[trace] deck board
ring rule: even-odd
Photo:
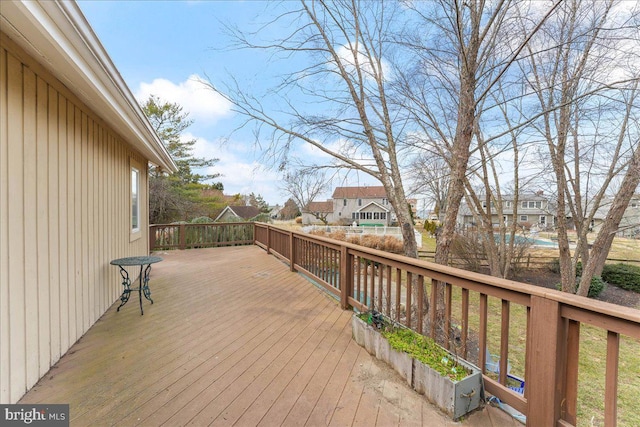
[[[137,295],[116,313],[117,301],[23,399],[21,403],[70,403],[72,426],[194,425],[287,426],[358,425],[374,426],[519,425],[490,407],[478,412],[461,423],[454,423],[414,392],[389,368],[373,358],[351,340],[350,312],[341,310],[335,300],[257,246],[162,252],[164,261],[153,266],[150,284],[154,305],[143,299],[145,315],[141,317]]]

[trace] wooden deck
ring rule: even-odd
[[[115,304],[69,351],[20,402],[25,403],[70,403],[71,426],[188,425],[252,426],[297,425],[320,426],[327,425],[520,426],[518,422],[495,408],[486,407],[459,423],[454,423],[414,392],[389,368],[378,362],[351,340],[350,312],[341,310],[336,302],[274,257],[254,246],[160,252],[165,261],[154,265],[150,284],[154,305],[143,299],[145,315],[141,317],[136,294],[118,313]]]

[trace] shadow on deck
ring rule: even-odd
[[[19,403],[70,403],[71,426],[98,425],[243,425],[307,425],[312,426],[333,425],[516,426],[520,424],[495,408],[486,407],[459,423],[454,423],[414,392],[390,369],[377,361],[351,340],[350,312],[341,310],[337,303],[298,274],[291,273],[285,265],[256,246],[163,252],[164,261],[153,266],[150,284],[154,305],[144,300],[145,315],[141,317],[136,294],[118,313],[115,303]]]

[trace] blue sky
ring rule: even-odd
[[[212,170],[224,174],[219,180],[223,183],[227,194],[259,192],[269,204],[283,203],[288,197],[278,188],[279,176],[266,161],[261,161],[261,152],[255,148],[254,137],[249,129],[234,133],[228,141],[224,142],[241,119],[229,110],[230,106],[221,98],[196,81],[207,76],[218,86],[231,73],[247,85],[263,85],[260,72],[266,67],[283,67],[282,63],[270,63],[260,53],[225,49],[229,42],[224,33],[222,22],[236,25],[240,28],[251,29],[264,20],[266,2],[252,1],[79,1],[80,7],[133,93],[140,100],[146,100],[151,93],[167,101],[180,103],[194,121],[187,136],[197,139],[195,155],[220,158],[219,162]],[[369,178],[360,177],[362,183],[378,185]]]

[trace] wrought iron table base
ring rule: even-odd
[[[122,284],[124,288],[123,292],[120,297],[121,303],[116,310],[119,311],[121,307],[127,303],[129,299],[131,291],[139,291],[139,298],[141,313],[143,316],[142,296],[144,293],[145,298],[153,304],[153,300],[151,298],[151,292],[148,285],[149,279],[149,275],[151,268],[151,263],[144,268],[144,264],[140,266],[139,279],[139,288],[131,288],[131,281],[127,270],[120,265],[118,265],[122,279]],[[142,274],[144,269],[144,275]]]

